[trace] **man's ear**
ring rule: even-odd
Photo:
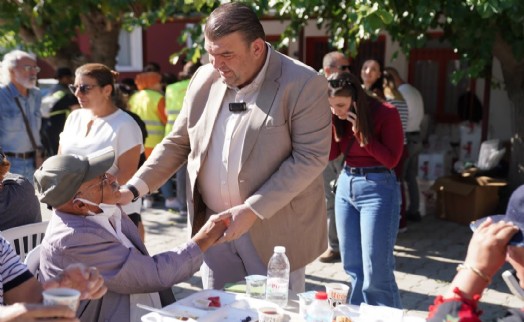
[[[258,38],[252,42],[251,45],[252,51],[257,58],[263,55],[264,53],[264,49],[266,45],[265,41],[263,39],[259,38]]]
[[[80,210],[84,210],[86,206],[86,204],[80,200],[76,199],[73,199],[71,202],[73,208]]]

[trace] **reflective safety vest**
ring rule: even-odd
[[[171,84],[166,87],[165,102],[166,100],[166,110],[168,121],[165,127],[165,135],[171,132],[174,123],[179,114],[182,107],[184,99],[190,80],[191,79],[187,79]]]
[[[161,121],[158,115],[158,106],[159,102],[162,98],[162,94],[153,90],[144,89],[133,94],[130,98],[128,103],[131,111],[137,114],[143,121],[145,123],[148,134],[145,143],[145,148],[154,148],[157,144],[161,142],[164,136],[165,126]]]
[[[52,111],[53,108],[55,104],[67,94],[68,93],[64,90],[57,90],[57,91],[42,98],[41,109],[41,113],[43,118],[49,118],[55,115],[64,114],[66,114],[66,118],[69,115],[70,111],[69,109],[54,111]]]

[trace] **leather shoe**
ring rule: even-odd
[[[328,249],[319,257],[319,261],[323,263],[330,263],[337,262],[341,260],[340,252],[334,251],[330,249]]]

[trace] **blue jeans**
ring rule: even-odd
[[[350,277],[353,286],[350,299],[350,304],[359,305],[363,302],[372,305],[380,305],[401,308],[400,295],[394,275],[395,261],[393,251],[399,224],[400,193],[398,184],[394,172],[370,173],[363,175],[351,175],[345,168],[340,175],[335,200],[335,216],[341,255],[344,269]]]
[[[34,166],[34,162],[35,162],[33,158],[28,159],[24,159],[13,157],[9,157],[7,158],[11,164],[10,168],[10,172],[12,173],[21,175],[28,179],[31,184],[34,184],[33,178],[35,170]]]

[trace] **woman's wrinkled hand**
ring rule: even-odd
[[[519,228],[510,222],[501,221],[496,223],[492,222],[491,218],[486,219],[475,231],[470,241],[465,262],[466,264],[476,268],[491,278],[505,262],[507,250],[507,246],[509,241]]]

